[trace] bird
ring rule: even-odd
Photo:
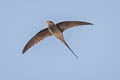
[[[53,21],[46,21],[47,28],[44,29],[40,31],[34,36],[30,39],[23,49],[22,54],[23,54],[30,48],[35,44],[36,44],[42,40],[46,38],[51,36],[55,36],[58,40],[62,41],[65,45],[72,53],[78,60],[78,57],[68,45],[65,40],[63,36],[63,32],[68,29],[76,26],[87,25],[93,25],[93,24],[88,22],[82,21],[63,21],[55,24]]]

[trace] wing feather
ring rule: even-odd
[[[51,36],[51,34],[48,30],[48,28],[46,28],[44,29],[39,32],[33,37],[32,38],[32,39],[28,41],[28,42],[25,46],[22,53],[24,54],[30,47],[42,40],[47,37]]]
[[[81,21],[66,21],[58,23],[56,25],[62,32],[67,29],[75,26],[86,25],[94,25],[92,23]]]

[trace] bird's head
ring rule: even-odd
[[[51,21],[46,21],[46,23],[48,27],[51,26],[56,25]]]

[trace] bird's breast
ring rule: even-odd
[[[50,33],[56,37],[63,35],[62,34],[62,32],[55,26],[51,26],[53,27],[48,27],[48,28],[50,32]]]
[[[56,26],[50,26],[52,27],[48,27],[50,32],[55,33],[61,32],[60,31]]]

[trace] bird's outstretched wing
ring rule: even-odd
[[[92,23],[81,21],[66,21],[58,23],[56,25],[62,32],[67,29],[75,26],[86,25],[94,25]]]
[[[32,37],[31,41],[30,39],[29,41],[25,46],[22,53],[24,54],[30,47],[37,43],[41,40],[42,40],[47,37],[51,36],[51,34],[48,29],[49,28],[46,28],[44,29],[39,32],[33,37]]]

